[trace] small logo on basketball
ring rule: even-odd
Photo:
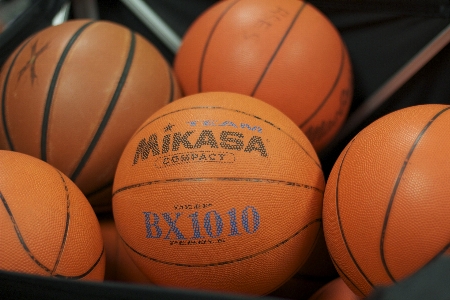
[[[222,121],[208,119],[206,120],[191,120],[186,123],[192,127],[217,127],[215,126],[224,127],[229,127],[245,129],[249,130],[249,131],[261,133],[264,132],[262,128],[258,126],[254,126],[250,124],[241,122],[240,123],[236,123],[232,121],[228,120]]]
[[[37,39],[31,47],[31,53],[30,58],[25,65],[19,72],[17,81],[20,81],[21,77],[29,68],[30,72],[30,78],[32,86],[34,84],[34,80],[38,78],[36,70],[35,65],[37,59],[48,47],[49,43],[44,44],[38,51],[37,49],[37,45],[38,41]]]
[[[289,10],[282,7],[278,5],[267,11],[266,11],[257,18],[256,22],[251,25],[253,26],[248,26],[244,32],[244,39],[254,39],[259,40],[266,32],[275,27],[281,23],[283,19],[285,19],[290,15]]]
[[[132,165],[135,165],[152,157],[156,157],[155,164],[158,167],[163,167],[177,165],[184,163],[202,162],[231,163],[235,161],[235,156],[234,152],[242,151],[248,153],[254,153],[260,157],[268,157],[266,146],[261,136],[251,134],[255,132],[262,132],[262,128],[241,123],[240,131],[234,131],[224,130],[220,131],[207,129],[198,130],[176,131],[176,125],[169,124],[163,128],[165,134],[162,136],[156,133],[150,134],[147,138],[143,138],[137,143]],[[216,123],[208,122],[189,121],[190,126],[226,126],[224,125],[210,125]],[[227,121],[227,126],[236,126],[235,123]]]
[[[303,129],[305,134],[311,142],[319,141],[323,138],[335,127],[338,122],[342,121],[345,116],[348,105],[351,100],[351,93],[350,89],[346,88],[341,91],[339,106],[339,108],[333,115],[332,119],[326,120],[322,120],[319,125],[313,125],[306,127],[308,128]]]
[[[155,164],[159,168],[171,166],[180,164],[193,163],[202,163],[206,162],[215,163],[231,163],[235,162],[235,157],[234,153],[229,152],[211,151],[192,151],[190,152],[177,153],[170,155],[160,156],[156,159]]]

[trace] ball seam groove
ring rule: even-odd
[[[303,2],[301,6],[294,16],[293,21],[292,19],[291,23],[282,37],[274,52],[270,58],[266,66],[256,84],[253,90],[250,95],[253,97],[255,94],[260,85],[268,71],[271,65],[282,46],[286,38],[289,34],[295,23],[298,19],[301,13],[306,6],[308,2]]]
[[[205,43],[200,62],[198,80],[198,93],[202,92],[202,83],[203,75],[202,77],[204,61],[205,59],[207,50],[211,39],[213,34],[218,25],[223,18],[234,5],[240,1],[238,0],[237,0],[228,5],[218,18],[211,29],[211,31],[208,36],[207,40]]]
[[[243,257],[230,260],[213,263],[195,264],[187,264],[165,261],[158,259],[150,257],[140,252],[133,248],[119,235],[122,240],[127,247],[135,253],[140,256],[151,261],[168,265],[191,268],[196,267],[196,268],[217,266],[226,265],[242,261],[253,258],[260,255],[265,254],[279,247],[288,242],[292,239],[311,226],[316,223],[321,223],[323,219],[319,218],[311,221],[305,225],[293,234],[282,241],[268,248],[253,254],[248,255]]]
[[[95,134],[83,156],[80,161],[78,165],[70,177],[72,181],[76,181],[77,178],[93,152],[107,124],[110,119],[116,105],[118,101],[122,90],[124,86],[130,70],[133,61],[136,44],[136,38],[134,32],[130,30],[131,39],[129,49],[128,55],[126,60],[125,65],[113,96]]]
[[[441,110],[431,118],[428,122],[423,128],[416,138],[409,151],[403,163],[394,185],[388,204],[382,228],[381,236],[380,241],[380,254],[382,263],[385,270],[390,279],[395,283],[396,281],[389,268],[386,261],[384,247],[385,236],[387,228],[389,218],[390,214],[397,191],[401,180],[405,170],[414,151],[425,133],[436,119],[444,113],[450,109],[450,106]]]
[[[49,88],[45,104],[41,132],[41,158],[43,161],[47,161],[47,136],[49,121],[50,110],[52,105],[54,92],[59,75],[64,62],[71,48],[75,42],[84,30],[95,22],[89,22],[84,24],[79,28],[71,38],[67,44],[61,55],[55,68]]]
[[[346,238],[344,232],[342,224],[341,217],[339,209],[339,185],[340,177],[344,163],[344,162],[349,151],[352,145],[356,138],[354,138],[349,144],[349,145],[342,159],[340,164],[339,169],[336,180],[335,197],[337,219],[338,219],[339,230],[341,234],[342,239],[348,253],[355,266],[360,273],[371,287],[373,287],[374,286],[362,269],[356,260],[356,259],[351,251]]]
[[[27,41],[26,40],[15,56],[12,61],[10,65],[6,74],[2,92],[2,102],[1,106],[2,114],[2,119],[4,130],[5,136],[7,140],[8,145],[11,151],[15,151],[14,145],[13,145],[11,137],[9,133],[8,126],[6,118],[6,96],[7,84],[8,86],[10,76],[14,65],[17,58],[28,43],[32,40],[34,36],[30,37]]]

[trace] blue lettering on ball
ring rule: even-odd
[[[169,239],[170,233],[173,232],[176,236],[177,239],[181,239],[184,240],[185,238],[183,234],[181,232],[176,226],[176,223],[178,219],[181,215],[183,213],[176,213],[175,218],[173,221],[169,213],[162,213],[162,215],[164,218],[164,219],[169,226],[170,227],[168,232],[164,239]]]
[[[220,236],[222,232],[223,227],[223,223],[221,218],[219,214],[215,211],[210,211],[206,213],[204,220],[204,226],[207,233],[211,238],[215,238]],[[213,214],[215,219],[216,228],[215,229],[215,234],[213,233],[211,223],[211,214]]]
[[[247,233],[252,234],[256,232],[258,230],[260,222],[260,216],[255,207],[252,206],[248,206],[243,210],[242,215],[242,223],[244,228]],[[254,226],[250,227],[249,222],[249,214],[248,210],[251,210],[253,225]]]
[[[146,238],[160,238],[162,234],[162,230],[161,229],[158,225],[159,219],[158,215],[155,213],[147,212],[143,212],[145,221],[146,231],[147,233]],[[156,231],[154,235],[152,229],[152,227]],[[152,224],[151,218],[153,215],[153,222]]]

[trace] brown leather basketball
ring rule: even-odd
[[[448,218],[450,214],[450,186],[448,182],[450,175],[450,134],[450,105],[427,104],[408,107],[386,115],[374,122],[358,133],[342,152],[335,164],[328,179],[324,198],[323,217],[326,242],[333,261],[342,278],[354,292],[363,297],[368,295],[376,285],[390,285],[410,275],[438,256],[450,253],[450,224]]]
[[[308,258],[320,234],[323,191],[325,184],[320,163],[313,147],[302,131],[285,115],[265,102],[245,95],[226,92],[210,92],[187,96],[163,107],[143,123],[128,143],[120,159],[114,180],[113,211],[116,226],[130,256],[142,272],[155,284],[178,287],[252,294],[267,294],[279,287],[298,271]]]
[[[101,233],[99,223],[95,214],[88,201],[76,185],[64,174],[47,163],[31,156],[16,152],[0,150],[0,269],[8,271],[28,273],[38,275],[70,279],[91,280],[104,280],[105,258]]]
[[[140,35],[120,25],[105,21],[75,20],[44,29],[22,43],[4,64],[0,79],[0,148],[22,152],[44,160],[60,170],[74,181],[88,198],[95,209],[111,208],[111,187],[116,166],[121,153],[131,135],[142,122],[155,111],[179,96],[178,86],[170,67],[158,50]]]
[[[174,62],[174,68],[181,87],[185,95],[211,91],[227,91],[249,95],[264,101],[277,108],[293,120],[308,137],[317,151],[323,149],[337,133],[345,121],[351,103],[353,92],[353,82],[350,58],[343,40],[335,27],[325,15],[310,3],[297,0],[234,0],[218,2],[209,8],[194,21],[185,34]]]

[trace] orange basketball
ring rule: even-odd
[[[8,271],[19,272],[70,279],[91,280],[103,280],[105,267],[105,258],[99,223],[93,210],[88,201],[82,193],[69,178],[50,165],[36,158],[20,153],[0,149],[0,269]]]
[[[356,294],[366,297],[378,285],[390,285],[410,275],[441,254],[450,254],[450,224],[448,218],[450,214],[450,186],[448,182],[450,175],[450,137],[448,133],[450,126],[450,106],[429,104],[409,107],[391,113],[375,121],[360,132],[345,148],[336,162],[329,177],[324,198],[323,218],[326,242],[332,258],[338,271],[343,279]]]
[[[44,29],[22,43],[4,64],[0,80],[0,149],[12,150],[28,154],[44,160],[60,170],[74,181],[88,198],[96,210],[110,207],[113,177],[118,160],[129,138],[139,125],[155,111],[179,96],[177,84],[169,66],[156,48],[141,36],[120,25],[104,21],[75,20]]]
[[[113,187],[113,211],[117,229],[135,263],[153,283],[161,285],[251,294],[267,294],[285,282],[302,266],[312,249],[320,230],[324,179],[320,164],[313,147],[306,137],[291,120],[270,105],[249,96],[224,92],[211,92],[189,96],[169,104],[151,116],[138,130],[128,143],[119,161]]]
[[[336,278],[328,283],[313,294],[308,300],[359,300],[360,298],[352,292],[349,288],[341,278]]]
[[[174,70],[185,95],[210,91],[227,91],[245,94],[261,99],[282,111],[298,125],[310,140],[317,151],[323,149],[336,134],[343,124],[349,109],[353,93],[353,83],[351,65],[347,50],[339,33],[331,22],[314,6],[306,2],[295,0],[235,0],[231,1],[219,1],[196,19],[185,34],[174,62]]]

